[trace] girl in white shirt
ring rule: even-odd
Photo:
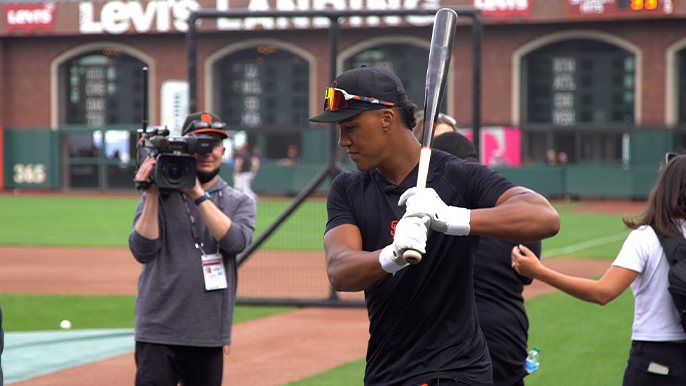
[[[637,219],[624,218],[624,223],[632,230],[612,266],[599,281],[565,275],[545,267],[527,247],[521,245],[514,247],[512,253],[512,265],[518,273],[544,282],[582,300],[604,305],[615,299],[630,286],[635,298],[635,310],[632,331],[632,345],[627,367],[624,375],[623,386],[672,385],[686,386],[686,332],[680,323],[679,315],[668,290],[668,277],[669,265],[657,236],[650,224],[655,224],[657,232],[670,236],[669,227],[670,222],[680,227],[682,234],[686,234],[686,154],[673,158],[662,170],[659,180],[651,192],[648,207]]]

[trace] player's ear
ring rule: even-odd
[[[392,109],[382,109],[381,111],[380,109],[382,126],[385,130],[389,130],[392,125],[395,118],[396,118],[395,113]]]

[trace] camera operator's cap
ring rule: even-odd
[[[367,110],[375,110],[405,105],[409,100],[402,84],[396,75],[386,69],[363,66],[347,71],[337,77],[330,87],[326,89],[325,103],[323,112],[309,119],[314,122],[332,123],[345,120]]]
[[[197,112],[188,115],[183,124],[182,135],[208,133],[214,133],[219,135],[223,139],[228,138],[228,133],[223,129],[226,125],[217,115],[206,112]]]

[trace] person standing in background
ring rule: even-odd
[[[457,132],[458,127],[455,119],[447,114],[439,113],[437,118],[436,123],[433,134],[434,138],[446,133],[452,133]],[[419,111],[416,115],[416,120],[418,123],[413,130],[413,134],[417,139],[420,144],[422,144],[423,140],[424,127],[423,122],[423,112]]]
[[[522,294],[524,286],[532,283],[532,279],[518,274],[511,266],[511,251],[518,243],[480,235],[474,266],[474,292],[480,327],[486,339],[492,362],[494,386],[524,386],[523,378],[528,374],[524,368],[527,356],[528,334],[529,323]],[[469,162],[478,163],[478,154],[472,142],[460,133],[446,133],[434,139],[433,149],[443,150]],[[540,259],[541,251],[541,241],[524,244]]]
[[[255,177],[260,166],[260,160],[252,156],[248,152],[248,145],[243,143],[236,151],[233,175],[234,183],[234,188],[249,196],[255,201],[257,201],[255,193],[251,190],[251,183],[254,178]]]
[[[260,166],[263,163],[264,159],[264,157],[259,146],[254,146],[251,153],[252,155],[253,162],[258,161]]]
[[[546,152],[546,161],[549,166],[553,166],[556,165],[557,161],[557,155],[555,151],[556,150],[550,149]]]
[[[161,191],[154,182],[147,184],[136,211],[128,244],[133,256],[142,266],[138,281],[138,294],[135,307],[135,338],[136,386],[178,385],[179,381],[185,386],[221,386],[223,371],[223,347],[230,346],[237,284],[236,255],[246,248],[252,240],[256,211],[255,202],[248,196],[232,188],[218,175],[224,152],[223,139],[227,138],[224,123],[214,114],[197,112],[188,116],[183,126],[182,135],[206,134],[212,137],[213,145],[211,153],[196,153],[197,171],[195,186],[181,191]],[[156,158],[147,158],[137,171],[136,180],[151,182],[150,173],[156,162]]]
[[[631,349],[623,380],[622,386],[686,386],[686,332],[681,323],[679,312],[669,291],[670,282],[668,275],[670,268],[658,235],[669,236],[686,233],[686,154],[671,159],[662,169],[658,181],[649,195],[648,206],[638,218],[625,217],[623,222],[631,231],[612,265],[599,280],[588,279],[565,275],[544,266],[527,247],[520,245],[514,247],[511,253],[512,264],[518,273],[539,280],[581,300],[604,305],[612,301],[630,287],[635,299]]]
[[[298,147],[294,145],[290,145],[287,150],[287,154],[286,158],[277,161],[277,166],[281,166],[290,167],[296,166],[299,162],[299,152]]]

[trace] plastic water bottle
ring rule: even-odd
[[[539,354],[540,350],[537,348],[533,348],[533,350],[529,351],[528,354],[525,365],[525,369],[529,374],[534,372],[534,371],[538,370],[539,366]]]

